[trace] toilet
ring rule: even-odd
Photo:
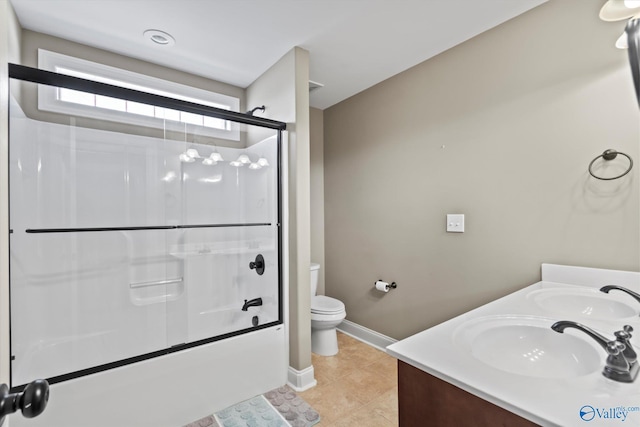
[[[311,263],[310,269],[311,281],[311,336],[312,352],[322,356],[332,356],[338,353],[338,347],[336,327],[345,319],[346,315],[345,304],[336,299],[322,295],[316,295],[320,265],[316,263]]]

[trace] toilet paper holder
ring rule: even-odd
[[[395,289],[397,288],[397,286],[396,282],[391,282],[393,283],[388,284],[385,286],[386,290]],[[376,284],[379,282],[385,282],[381,279],[379,279],[375,282],[374,283],[374,288],[376,288]]]

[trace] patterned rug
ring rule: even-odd
[[[186,427],[310,427],[320,422],[320,415],[288,386],[284,386],[239,403],[216,413],[189,424]]]

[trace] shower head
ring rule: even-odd
[[[247,114],[253,116],[254,112],[257,110],[261,110],[263,113],[266,109],[266,108],[263,104],[262,106],[256,107],[246,113]]]

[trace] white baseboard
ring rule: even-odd
[[[347,320],[345,320],[336,328],[340,331],[373,347],[386,352],[386,347],[396,342],[396,340],[372,330]],[[318,384],[314,377],[314,368],[311,366],[300,371],[291,367],[288,368],[288,385],[297,392],[301,392],[310,389]]]
[[[340,331],[350,336],[376,348],[386,352],[386,347],[396,342],[396,340],[372,330],[347,320],[345,320],[336,328]]]
[[[301,392],[309,389],[315,386],[317,382],[314,377],[314,370],[313,365],[301,371],[297,370],[291,367],[288,368],[288,385],[292,388],[297,392]]]

